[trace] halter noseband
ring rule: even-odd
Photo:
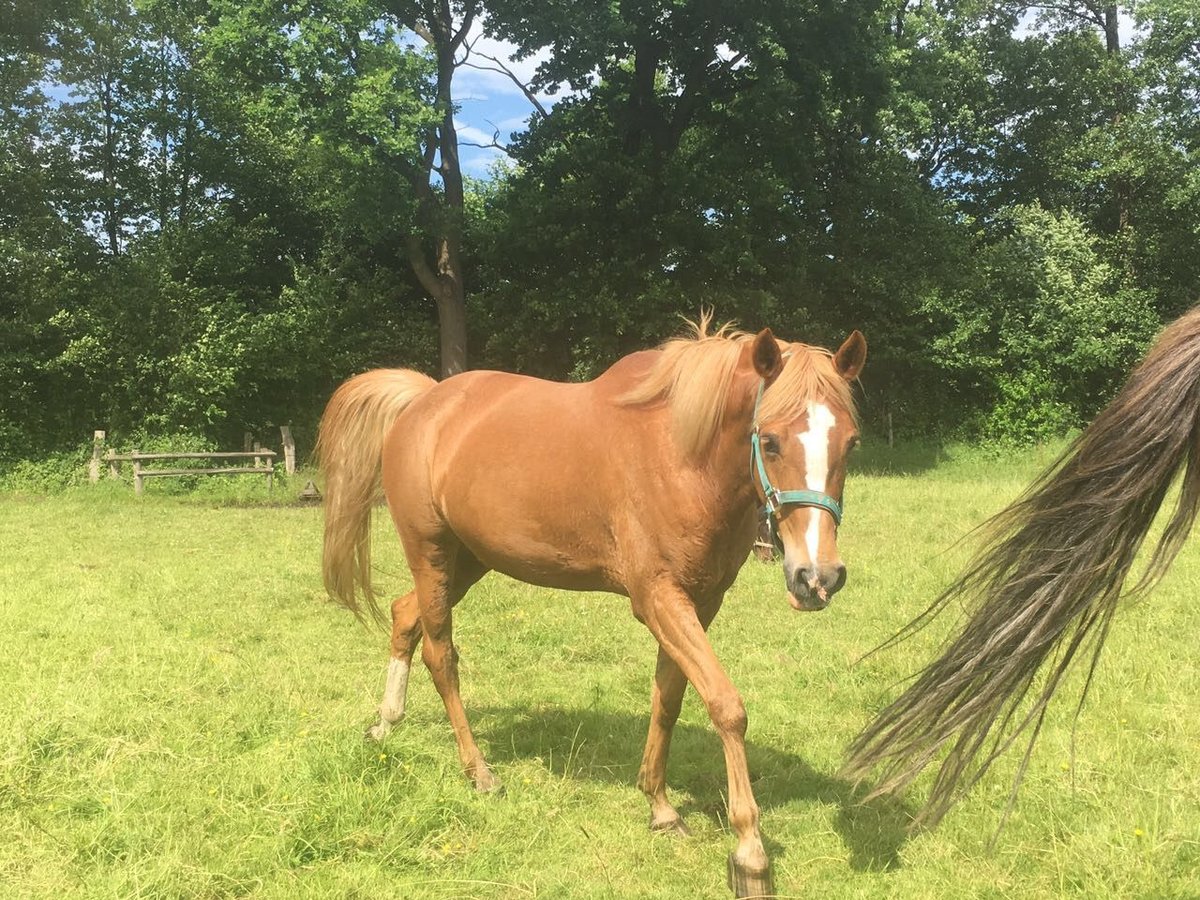
[[[807,490],[779,491],[771,484],[763,462],[759,431],[758,410],[765,388],[765,381],[760,381],[755,404],[751,436],[752,458],[758,479],[764,495],[764,516],[769,526],[773,543],[782,551],[781,541],[778,532],[778,514],[785,505],[807,506],[822,509],[830,513],[836,524],[840,525],[843,515],[842,505],[831,496],[822,492]]]

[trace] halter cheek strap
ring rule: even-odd
[[[775,530],[777,524],[776,519],[781,509],[787,505],[807,506],[822,509],[830,513],[837,525],[842,522],[843,512],[841,504],[831,496],[822,492],[807,490],[778,491],[771,483],[764,466],[758,420],[758,409],[765,387],[765,382],[760,382],[755,404],[753,423],[751,435],[752,457],[754,468],[765,498],[765,516]]]

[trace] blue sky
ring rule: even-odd
[[[462,146],[461,142],[490,143],[495,133],[499,131],[499,143],[506,143],[513,133],[524,129],[534,109],[522,92],[508,77],[498,72],[482,71],[461,65],[455,73],[454,93],[459,109],[456,118],[460,142],[460,157],[465,173],[477,178],[485,178],[494,164],[505,157],[499,150]],[[482,36],[482,30],[477,22],[469,35],[468,41],[476,52],[502,60],[523,83],[529,82],[541,56],[519,61],[512,58],[516,48],[511,44]],[[546,108],[550,108],[557,96],[539,95],[539,100]],[[480,65],[492,66],[488,60],[475,58]]]

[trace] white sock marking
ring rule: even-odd
[[[408,662],[393,657],[389,664],[385,689],[380,708],[381,722],[391,725],[397,722],[404,717],[406,698],[406,691],[410,667]]]
[[[805,451],[805,476],[806,488],[811,491],[825,492],[828,470],[829,448],[829,433],[837,421],[829,408],[823,404],[808,404],[808,430],[797,436]],[[821,509],[812,506],[809,510],[809,522],[805,534],[810,566],[815,567],[818,562]]]

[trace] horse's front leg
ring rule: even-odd
[[[738,838],[738,844],[729,861],[731,886],[738,897],[766,896],[773,893],[769,864],[759,830],[759,814],[750,783],[744,743],[747,721],[744,703],[716,657],[694,604],[684,592],[675,587],[662,587],[643,599],[642,617],[665,652],[694,686],[705,704],[723,745],[727,768],[729,821]]]

